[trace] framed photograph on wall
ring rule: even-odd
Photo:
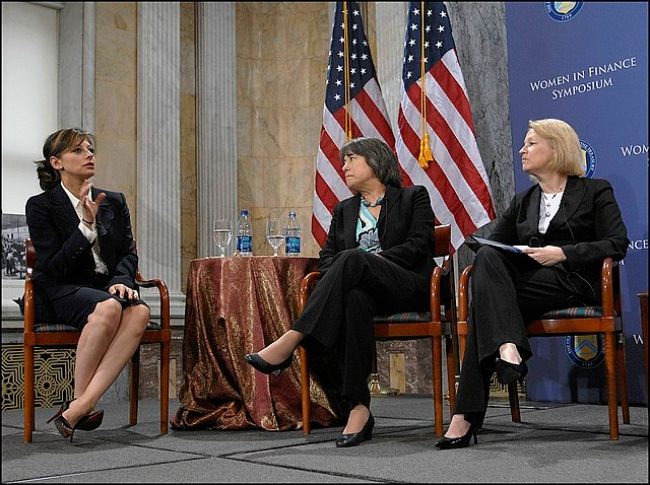
[[[28,228],[26,222],[26,216],[19,214],[8,214],[2,213],[2,279],[24,279],[26,270],[25,259],[25,240],[28,236]]]

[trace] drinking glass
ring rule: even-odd
[[[213,238],[220,251],[219,257],[224,257],[227,255],[225,253],[226,249],[230,243],[232,236],[232,229],[230,221],[227,219],[218,219],[213,222]]]
[[[274,251],[273,256],[278,256],[278,250],[279,246],[283,243],[284,237],[280,225],[278,218],[274,217],[268,217],[266,223],[266,237],[269,244],[270,244]]]

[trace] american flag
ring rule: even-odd
[[[317,163],[312,221],[312,233],[322,248],[325,242],[335,204],[353,195],[346,186],[339,157],[339,150],[345,142],[352,138],[363,136],[382,139],[394,150],[395,142],[379,84],[377,80],[368,42],[365,35],[358,2],[337,2],[330,47],[324,108]]]
[[[495,217],[488,177],[477,146],[473,121],[464,80],[456,53],[448,13],[443,2],[410,2],[405,40],[402,79],[402,96],[398,118],[398,130],[396,146],[399,161],[413,184],[427,186],[435,215],[440,222],[452,224],[452,244],[456,250],[465,241],[465,236],[472,233]],[[421,97],[423,88],[427,94]]]

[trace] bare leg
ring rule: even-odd
[[[362,404],[358,404],[354,406],[350,412],[347,423],[342,433],[345,434],[357,433],[361,431],[368,420],[370,415],[370,411],[369,408]]]
[[[448,429],[444,436],[448,438],[455,438],[460,437],[466,435],[470,428],[471,425],[472,424],[465,420],[463,414],[456,414],[452,416],[452,419]]]
[[[279,364],[287,359],[289,356],[301,342],[304,336],[302,333],[291,329],[284,333],[281,337],[257,353],[260,357],[270,364],[275,365]]]
[[[114,337],[120,322],[122,310],[121,305],[115,299],[109,299],[96,305],[94,312],[89,315],[88,322],[83,328],[77,347],[75,370],[75,397],[82,396],[95,371]]]
[[[64,413],[64,418],[73,426],[80,417],[86,414],[93,409],[97,402],[115,380],[133,354],[138,345],[149,320],[149,310],[144,304],[124,309],[119,326],[105,353],[99,363],[83,394],[78,396],[76,400],[72,402],[69,409]]]

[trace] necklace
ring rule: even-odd
[[[547,194],[543,192],[542,193],[543,201],[545,208],[545,217],[548,217],[547,218],[551,216],[551,208],[552,204],[555,204],[555,200],[557,199],[557,196],[563,193],[563,190],[559,192],[552,194]]]
[[[362,196],[361,200],[362,204],[366,207],[375,208],[373,207],[381,206],[383,203],[384,198],[385,194],[382,194],[376,199],[374,203],[372,203],[368,201],[364,198]]]

